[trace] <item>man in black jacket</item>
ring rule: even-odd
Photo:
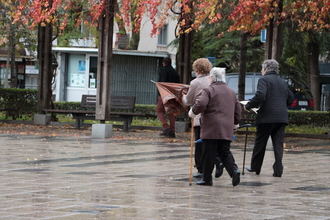
[[[283,172],[283,166],[282,162],[283,152],[283,144],[285,127],[288,123],[288,114],[287,107],[293,100],[293,94],[290,90],[285,80],[278,75],[279,69],[279,65],[276,60],[270,59],[272,60],[265,60],[262,65],[262,77],[259,79],[255,96],[246,104],[245,109],[249,110],[252,108],[259,108],[256,119],[256,125],[257,127],[255,143],[251,160],[251,167],[247,169],[250,172],[254,172],[259,176],[261,169],[265,153],[267,142],[270,135],[272,140],[275,158],[275,162],[273,165],[274,174],[273,172],[273,177],[281,177]]]
[[[162,124],[163,130],[160,135],[168,137],[175,138],[175,123],[176,117],[172,114],[166,114],[164,106],[159,94],[158,93],[156,111],[158,119],[160,120]],[[179,75],[178,74],[172,66],[171,63],[171,59],[168,57],[163,59],[162,63],[162,67],[160,69],[159,74],[159,78],[158,82],[166,82],[179,83],[180,79]],[[168,117],[169,122],[168,124],[167,119]]]

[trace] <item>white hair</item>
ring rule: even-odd
[[[223,68],[216,67],[212,68],[210,72],[210,76],[213,82],[219,81],[217,82],[222,82],[226,83],[226,68]]]
[[[262,69],[263,69],[265,73],[270,72],[274,72],[279,73],[279,64],[276,60],[272,59],[267,59],[269,60],[265,60],[262,65]]]

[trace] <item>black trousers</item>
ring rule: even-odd
[[[198,142],[200,143],[195,143],[195,152],[194,156],[196,169],[197,169],[199,173],[203,173],[203,169],[205,157],[205,143],[203,142]],[[200,138],[200,126],[195,126],[194,129],[195,140],[201,139]],[[220,165],[222,163],[220,158],[218,154],[215,159],[215,163],[216,165]]]
[[[204,143],[202,142],[198,143],[195,143],[195,155],[194,153],[195,159],[195,163],[196,169],[197,169],[199,173],[203,173],[203,167],[204,149]],[[200,138],[200,126],[195,126],[194,129],[195,140],[201,139]]]
[[[283,166],[282,162],[283,154],[283,144],[285,129],[286,124],[282,123],[269,123],[265,124],[261,124],[257,125],[257,127],[255,143],[251,160],[251,169],[256,170],[254,171],[260,172],[263,163],[267,142],[270,136],[272,141],[273,145],[275,160],[273,166],[274,174],[280,176],[282,175],[283,171]]]
[[[212,174],[216,157],[218,154],[220,158],[229,175],[232,177],[233,173],[237,168],[234,158],[230,150],[230,145],[231,141],[218,139],[207,139],[203,140],[205,143],[205,157],[203,173],[203,180],[207,182],[212,180]]]

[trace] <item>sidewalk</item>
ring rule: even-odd
[[[267,150],[262,171],[259,176],[248,173],[241,177],[241,184],[233,189],[227,172],[218,179],[214,179],[214,186],[210,187],[193,185],[189,187],[188,180],[189,154],[189,133],[178,134],[176,139],[159,138],[157,131],[136,131],[125,133],[116,130],[112,139],[91,139],[89,130],[77,130],[69,128],[53,128],[38,126],[18,126],[13,130],[3,124],[0,128],[0,207],[0,219],[58,219],[79,220],[83,219],[156,220],[171,219],[169,220],[202,219],[208,220],[229,219],[233,220],[242,219],[330,219],[330,174],[329,170],[330,148],[330,140],[323,140],[294,138],[286,139],[286,149],[284,155],[284,173],[282,178],[272,178],[273,151]],[[241,170],[242,168],[244,137],[240,136],[232,145],[232,151]],[[249,165],[253,141],[252,136],[248,141],[247,165]]]

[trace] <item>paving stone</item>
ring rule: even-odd
[[[189,185],[188,181],[189,163],[189,135],[178,134],[178,137],[186,140],[177,143],[171,139],[158,139],[158,132],[148,133],[151,139],[144,139],[131,137],[119,139],[113,138],[96,140],[87,136],[81,137],[63,137],[0,135],[0,214],[0,219],[59,219],[76,220],[91,219],[178,220],[189,219],[193,220],[238,219],[330,219],[330,177],[329,166],[330,146],[319,140],[302,143],[303,148],[284,151],[284,173],[281,179],[272,177],[273,153],[271,149],[267,149],[262,170],[260,176],[248,173],[241,175],[241,184],[236,187],[232,187],[230,178],[226,172],[218,179],[214,179],[212,187]],[[238,166],[242,170],[243,148],[242,138],[233,143],[232,150]],[[248,167],[252,148],[252,139],[249,139],[246,161]],[[135,136],[144,135],[143,132],[136,132]],[[293,144],[291,139],[288,143]]]

